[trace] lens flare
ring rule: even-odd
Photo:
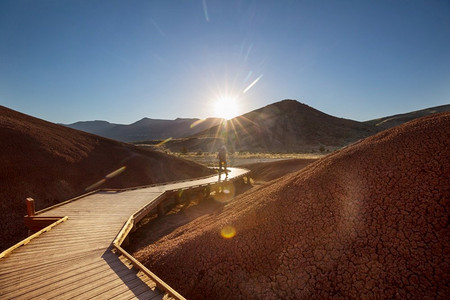
[[[95,189],[102,185],[108,180],[122,173],[126,168],[126,166],[123,166],[118,169],[108,174],[102,179],[84,189],[87,191],[90,191]]]
[[[118,175],[123,172],[126,168],[126,166],[122,166],[122,167],[112,172],[105,176],[106,179],[109,179],[114,177]]]
[[[244,89],[243,93],[245,93],[253,87],[263,76],[263,74],[262,74],[257,78],[245,89]]]
[[[173,139],[171,138],[173,137],[170,137],[168,138],[163,141],[162,141],[155,146],[158,147],[159,147],[163,145]]]
[[[220,234],[225,239],[229,239],[233,238],[236,234],[236,230],[233,226],[229,225],[222,227]]]
[[[95,189],[100,186],[106,182],[106,179],[102,178],[104,179],[102,179],[95,183],[89,186],[84,190],[89,191],[90,191]]]
[[[211,195],[215,201],[217,201],[221,203],[227,203],[233,200],[236,191],[235,187],[233,183],[229,181],[225,181],[221,183],[217,185],[216,184],[215,190]]]
[[[200,124],[204,122],[206,119],[201,119],[197,120],[190,125],[190,127],[191,129]]]

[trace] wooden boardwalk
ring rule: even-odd
[[[100,191],[74,201],[50,209],[36,215],[40,217],[61,217],[68,216],[68,220],[57,225],[50,230],[33,239],[29,243],[14,250],[8,255],[0,259],[0,299],[68,299],[72,298],[83,299],[97,298],[106,299],[159,299],[178,296],[161,289],[160,285],[141,270],[133,265],[131,259],[120,254],[113,242],[129,218],[144,207],[153,207],[152,202],[159,201],[169,191],[213,185],[218,183],[218,175],[206,178],[124,191]],[[246,175],[249,171],[230,167],[229,181],[236,180]]]

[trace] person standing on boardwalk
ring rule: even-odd
[[[219,150],[217,157],[219,161],[219,177],[223,168],[226,175],[228,176],[227,165],[227,159],[226,161],[227,151],[225,145],[223,145]]]

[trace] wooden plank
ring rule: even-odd
[[[38,288],[35,287],[25,294],[26,297],[33,297],[48,298],[62,294],[64,291],[69,292],[78,288],[78,285],[90,285],[95,282],[103,280],[108,277],[111,278],[123,275],[129,273],[135,273],[135,270],[130,270],[130,266],[124,264],[117,256],[110,261],[105,261],[99,266],[97,268],[91,267],[81,273],[77,268],[74,272],[69,272],[59,277],[52,277],[47,281],[41,281]],[[72,285],[72,283],[77,283],[76,285]],[[116,273],[113,269],[118,271]]]
[[[39,236],[43,233],[48,231],[55,226],[67,220],[69,218],[66,216],[44,228],[25,239],[11,247],[0,253],[0,259],[9,255],[16,249],[19,247],[24,245],[28,243],[33,239]]]
[[[123,257],[119,257],[117,261],[118,256],[111,252],[109,252],[102,255],[100,254],[89,255],[80,259],[76,259],[62,264],[52,265],[47,265],[41,268],[35,269],[25,275],[18,272],[11,273],[0,277],[0,287],[7,287],[8,283],[14,285],[19,281],[25,283],[29,281],[36,282],[36,278],[58,277],[60,275],[76,271],[92,264],[104,263],[108,263],[112,266],[122,263],[128,268],[132,267],[131,263]]]
[[[146,285],[140,285],[132,290],[126,290],[121,293],[109,298],[110,299],[132,299],[137,297],[141,299],[156,299],[161,298],[161,300],[164,295],[162,291],[156,288],[156,284],[150,279],[144,275],[145,276],[138,275],[145,284]]]
[[[104,247],[99,249],[91,249],[83,251],[78,251],[71,253],[65,253],[57,255],[53,255],[50,257],[47,256],[43,257],[36,257],[35,261],[31,264],[25,261],[19,260],[14,260],[15,264],[12,268],[4,268],[2,263],[2,267],[0,273],[1,274],[17,270],[30,270],[34,268],[40,268],[46,265],[50,264],[54,264],[56,265],[67,261],[71,261],[77,258],[81,258],[94,252],[104,253]]]
[[[45,284],[51,284],[57,282],[64,281],[65,279],[78,274],[83,274],[87,275],[89,271],[94,270],[97,272],[103,269],[107,269],[114,265],[124,264],[119,259],[108,264],[97,256],[95,261],[86,260],[76,265],[68,264],[59,268],[53,267],[50,269],[43,272],[32,273],[31,276],[25,277],[19,276],[18,281],[10,281],[10,283],[6,285],[2,284],[2,292],[6,294],[13,291],[24,289],[33,290],[37,290]],[[133,265],[125,265],[129,268]],[[52,288],[56,286],[53,284]]]
[[[77,298],[96,299],[100,298],[105,299],[110,299],[114,295],[119,294],[128,290],[131,290],[139,286],[146,286],[144,282],[138,277],[136,273],[134,274],[129,274],[125,275],[103,284],[94,289],[88,291],[82,294],[77,295]]]
[[[94,295],[97,293],[95,291],[107,285],[111,286],[111,281],[113,285],[121,285],[128,282],[133,279],[137,277],[137,270],[126,270],[114,271],[111,269],[102,273],[98,273],[94,276],[92,276],[88,282],[90,284],[78,284],[77,286],[71,287],[71,289],[63,293],[57,294],[58,298],[62,298],[67,299],[75,297],[79,299],[86,298],[90,295]],[[81,295],[85,295],[81,297]]]
[[[133,274],[134,276],[129,275],[107,283],[101,286],[102,287],[95,290],[93,290],[88,293],[90,299],[94,298],[98,298],[109,299],[122,293],[128,291],[133,291],[137,288],[142,287],[140,288],[145,288],[150,291],[151,290],[143,280],[136,275],[138,274]],[[161,291],[152,291],[152,294],[157,295],[161,294]],[[83,294],[77,296],[83,297]],[[123,282],[125,284],[119,284]]]

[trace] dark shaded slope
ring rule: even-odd
[[[214,215],[202,217],[180,228],[154,244],[135,253],[151,270],[189,299],[220,299],[239,298],[277,299],[340,298],[447,298],[450,293],[448,273],[450,263],[449,250],[450,148],[450,112],[419,119],[383,132],[328,156],[291,175],[285,177],[236,200]],[[237,235],[230,239],[222,238],[220,232],[227,226],[234,226]]]
[[[2,164],[0,169],[1,237],[1,250],[26,236],[26,230],[23,224],[23,217],[26,213],[25,208],[25,197],[32,197],[36,199],[37,210],[87,192],[88,187],[94,188],[99,187],[121,188],[204,176],[212,172],[206,168],[189,161],[176,158],[157,152],[140,149],[131,145],[113,141],[34,118],[0,106],[0,138],[2,145],[0,149],[0,160]],[[108,180],[102,185],[94,185],[116,170],[122,170],[120,174]]]

